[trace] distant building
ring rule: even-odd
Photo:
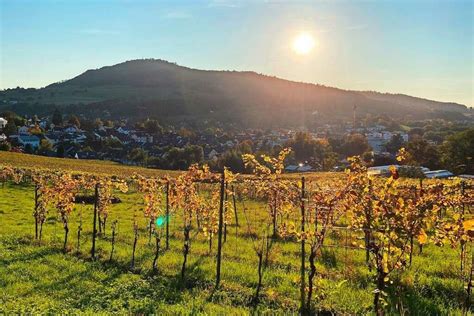
[[[38,148],[40,143],[40,139],[36,136],[33,136],[21,135],[18,137],[18,141],[22,146],[27,147],[25,146],[29,145],[34,148]]]
[[[425,176],[428,178],[448,178],[454,176],[454,174],[447,170],[436,170],[434,171],[430,171],[424,172]]]
[[[0,129],[1,129],[5,128],[8,122],[7,120],[1,117],[0,118]]]
[[[289,166],[285,167],[285,171],[290,172],[309,172],[314,171],[314,168],[312,166],[305,164],[300,164],[298,165],[287,165]]]
[[[404,142],[408,141],[408,133],[398,132],[393,133],[388,131],[375,131],[367,134],[367,140],[369,144],[375,153],[380,153],[385,151],[386,144],[391,140],[393,136],[398,135],[396,134],[400,135]]]
[[[30,134],[29,129],[27,126],[22,126],[18,128],[18,134],[23,135],[28,135]]]
[[[214,149],[213,149],[209,152],[208,157],[208,159],[213,160],[217,160],[218,152]]]

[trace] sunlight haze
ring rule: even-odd
[[[87,70],[139,58],[159,58],[194,68],[203,69],[253,71],[292,80],[322,84],[346,89],[401,93],[442,101],[451,101],[473,106],[473,10],[471,1],[392,1],[376,2],[354,1],[302,1],[285,3],[268,1],[90,1],[22,1],[0,0],[0,38],[2,42],[0,88],[25,87],[42,87],[54,82],[69,79]],[[306,30],[313,36],[316,45],[308,55],[295,54],[292,43],[302,30]]]

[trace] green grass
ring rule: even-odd
[[[57,171],[87,173],[110,176],[132,177],[135,173],[147,177],[162,177],[167,176],[174,177],[180,174],[182,171],[154,169],[134,166],[129,166],[109,161],[99,160],[85,160],[49,157],[11,152],[0,151],[0,166],[4,165],[8,165],[20,168],[39,168]],[[342,173],[328,172],[313,172],[309,173],[290,173],[281,175],[282,178],[297,180],[304,176],[308,179],[312,180],[325,179],[342,176]]]
[[[118,175],[125,177],[129,177],[135,174],[140,174],[149,177],[153,177],[174,176],[180,173],[179,171],[154,169],[132,166],[128,166],[109,161],[97,160],[85,160],[62,158],[48,157],[19,153],[0,151],[0,165],[9,165],[20,168],[39,168],[69,172],[88,173],[111,176]]]
[[[242,204],[238,203],[240,227],[229,226],[227,240],[223,247],[222,286],[214,292],[216,239],[213,244],[212,256],[208,254],[208,242],[202,234],[195,235],[196,229],[192,231],[192,241],[186,279],[183,283],[179,276],[182,260],[182,234],[180,214],[172,215],[170,249],[162,252],[158,260],[159,272],[152,274],[153,245],[148,245],[146,221],[141,212],[141,197],[136,193],[118,194],[123,203],[114,204],[110,211],[106,235],[99,237],[97,247],[100,260],[90,261],[92,214],[92,205],[78,205],[70,218],[69,253],[65,254],[61,251],[64,233],[62,225],[55,212],[51,210],[44,228],[42,244],[34,241],[33,186],[6,184],[0,191],[0,314],[25,313],[137,313],[206,314],[297,313],[299,305],[299,244],[291,241],[278,241],[272,250],[271,263],[264,277],[264,286],[260,303],[256,306],[251,303],[257,281],[257,259],[247,232]],[[435,315],[460,314],[465,295],[459,269],[458,250],[445,247],[427,246],[421,255],[416,255],[410,270],[390,276],[395,282],[389,288],[390,312],[396,314],[395,304],[401,305],[412,315]],[[319,310],[342,314],[372,314],[373,275],[364,264],[364,253],[358,250],[325,248],[317,265],[318,276],[314,302]],[[246,214],[255,230],[263,226],[267,212],[264,203],[245,201],[249,210]],[[137,252],[136,271],[129,270],[133,240],[132,223],[135,210],[141,227]],[[115,219],[119,221],[115,260],[108,262],[110,251],[110,223]],[[79,212],[83,214],[83,227],[79,254],[76,249]],[[333,235],[331,242],[338,240]]]

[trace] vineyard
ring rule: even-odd
[[[173,313],[227,313],[238,314],[256,312],[375,314],[468,314],[473,312],[474,220],[474,183],[465,179],[425,180],[399,178],[395,169],[389,178],[371,178],[358,157],[351,158],[351,167],[344,174],[306,177],[284,177],[282,173],[289,150],[284,150],[276,157],[243,155],[244,162],[254,173],[250,176],[236,175],[227,170],[217,174],[202,166],[195,165],[185,172],[166,175],[150,175],[122,173],[110,174],[83,169],[79,172],[60,168],[36,168],[26,165],[3,164],[0,169],[0,313],[73,312],[114,312],[151,313],[161,311]],[[399,160],[405,159],[401,150]]]

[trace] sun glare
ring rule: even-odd
[[[306,33],[301,33],[294,39],[293,44],[293,49],[296,53],[301,55],[305,55],[311,52],[315,45],[316,44],[314,39],[310,34]]]

